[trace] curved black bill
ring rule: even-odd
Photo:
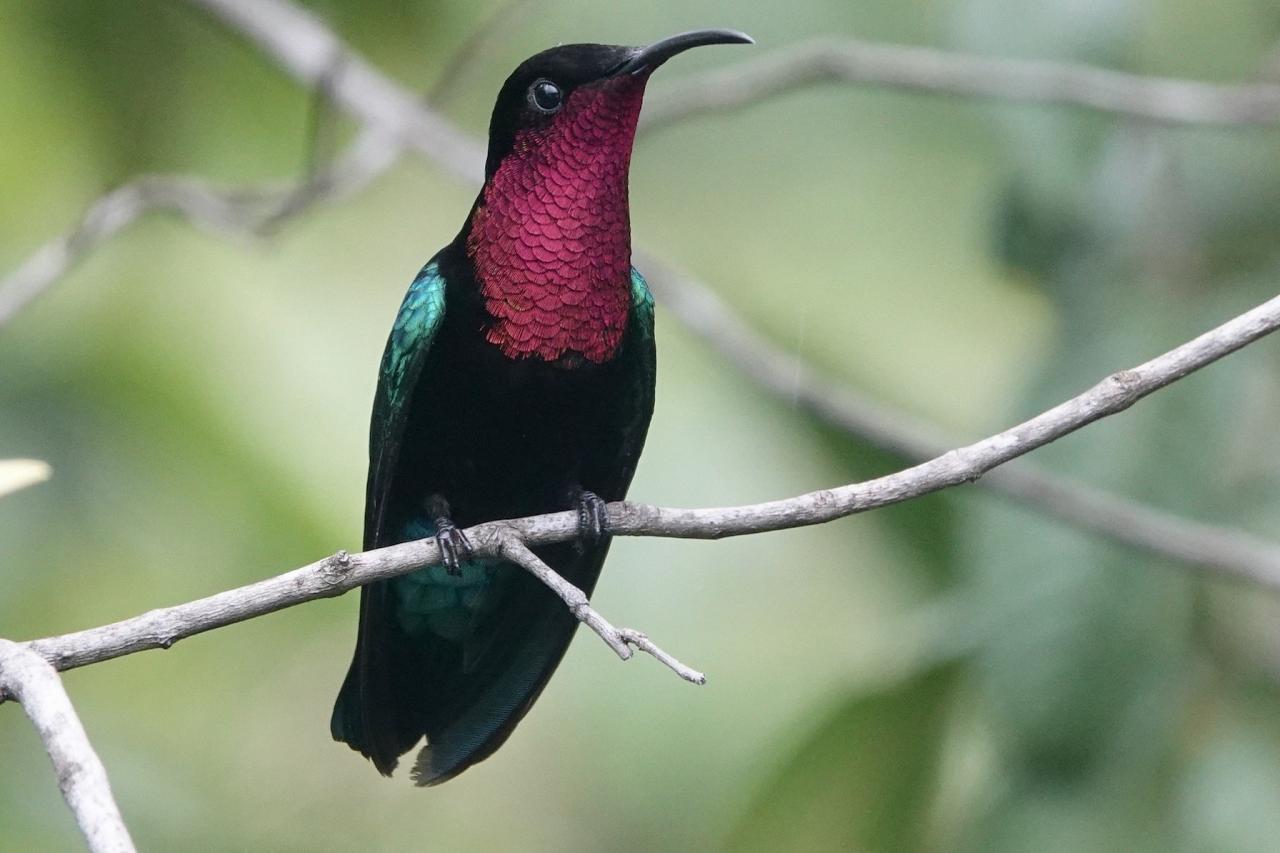
[[[739,31],[724,29],[710,29],[686,32],[675,35],[638,49],[636,53],[615,72],[615,74],[635,74],[656,68],[672,57],[693,47],[718,44],[753,44],[754,40],[749,36]]]

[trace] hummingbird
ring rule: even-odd
[[[518,66],[499,91],[490,124],[484,184],[457,236],[419,271],[400,306],[381,360],[371,420],[364,534],[365,550],[430,536],[439,542],[442,564],[362,587],[357,647],[331,716],[331,736],[369,758],[380,773],[391,776],[401,757],[425,739],[411,773],[419,786],[443,783],[496,752],[540,695],[571,642],[578,621],[555,594],[518,565],[474,557],[462,529],[477,523],[571,509],[578,511],[579,540],[535,549],[538,556],[590,596],[609,548],[604,503],[624,499],[643,447],[654,404],[656,365],[653,299],[643,277],[631,265],[628,183],[630,157],[646,85],[652,72],[675,55],[697,46],[753,42],[737,31],[711,29],[682,33],[642,47],[595,44],[566,44],[536,54]]]

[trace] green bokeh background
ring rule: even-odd
[[[328,712],[354,643],[356,596],[324,601],[69,674],[65,682],[106,765],[134,836],[144,850],[469,850],[1272,851],[1280,834],[1280,611],[1267,592],[1203,580],[1138,552],[1117,548],[970,487],[829,526],[715,543],[620,540],[594,600],[615,623],[640,626],[711,677],[706,689],[685,686],[649,659],[624,665],[584,634],[534,710],[500,754],[444,787],[426,791],[383,778],[327,735]],[[1274,295],[1280,276],[1280,134],[1272,130],[1166,129],[1054,107],[986,103],[823,85],[643,136],[632,163],[635,241],[698,274],[767,336],[867,393],[967,436],[995,431]],[[252,581],[360,542],[368,408],[384,335],[410,276],[459,226],[474,191],[411,159],[351,200],[314,210],[263,242],[213,239],[172,218],[151,218],[106,245],[0,333],[0,456],[48,459],[53,480],[0,501],[0,635],[21,639],[92,626]],[[140,172],[183,171],[234,184],[303,174],[313,100],[237,36],[182,2],[0,1],[0,269],[11,269],[104,191]],[[509,25],[445,97],[445,112],[481,133],[497,86],[516,61],[552,43],[581,40],[635,43],[694,26],[735,26],[755,35],[759,54],[826,33],[1231,82],[1279,74],[1280,5],[1272,0],[1072,0],[912,0],[586,4],[537,0]],[[1035,456],[1038,463],[1181,513],[1280,539],[1280,358],[1267,341]],[[768,499],[891,471],[902,462],[834,432],[753,385],[660,309],[660,384],[655,422],[632,496],[691,507]],[[370,59],[412,88],[424,91],[494,3],[329,0],[311,5]],[[38,740],[16,707],[0,707],[0,849],[51,851],[81,849]],[[743,48],[685,56],[653,79],[651,101],[678,75],[747,59]]]

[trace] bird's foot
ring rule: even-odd
[[[607,525],[606,502],[593,492],[584,489],[578,492],[575,500],[578,519],[578,532],[579,542],[585,546],[595,546],[607,535]]]
[[[428,502],[428,508],[436,529],[435,538],[441,554],[441,563],[450,575],[457,576],[461,575],[461,564],[469,560],[473,556],[474,548],[465,533],[455,525],[451,518],[448,502],[438,496],[433,496]]]
[[[455,576],[461,576],[461,564],[471,558],[474,549],[464,532],[446,519],[436,519],[437,530],[435,537],[441,553],[441,562],[449,574]]]

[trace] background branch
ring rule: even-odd
[[[352,50],[317,17],[305,9],[283,0],[190,0],[254,42],[295,79],[313,89],[323,85],[337,107],[364,124],[421,153],[453,175],[474,184],[481,181],[485,147],[436,112],[424,106],[415,95],[380,72]]]
[[[1099,419],[1123,411],[1142,398],[1280,328],[1280,297],[1275,298],[1136,368],[1114,373],[1087,391],[1013,428],[888,476],[771,502],[725,508],[681,509],[622,502],[607,506],[607,528],[612,535],[712,539],[819,524],[976,480],[990,470]],[[183,638],[318,598],[336,596],[364,584],[393,577],[439,561],[439,550],[433,538],[351,555],[343,552],[281,575],[189,603],[156,610],[131,619],[75,633],[31,641],[26,645],[60,671],[152,648],[167,648]],[[578,534],[577,513],[563,512],[473,526],[465,531],[478,557],[512,555],[515,541],[526,547],[569,541]],[[1217,570],[1218,575],[1241,578],[1280,592],[1280,566],[1260,565]]]
[[[1280,86],[1267,83],[1223,85],[1134,74],[1073,63],[981,57],[928,48],[844,39],[817,39],[766,53],[761,57],[676,81],[667,96],[647,110],[643,120],[647,127],[661,126],[696,114],[740,108],[795,89],[830,82],[896,89],[925,93],[1074,106],[1130,118],[1168,124],[1219,125],[1269,125],[1280,121]]]
[[[411,138],[418,153],[477,183],[484,147],[357,56],[313,14],[280,0],[192,0],[253,37],[261,48],[307,84],[330,93],[336,104],[364,124],[358,138],[336,163],[313,177],[314,189],[278,184],[222,191],[201,180],[178,176],[144,176],[96,201],[74,230],[49,242],[0,283],[0,327],[103,241],[150,212],[173,211],[197,227],[224,235],[254,236],[270,230],[318,202],[337,200],[359,190],[395,164]],[[910,460],[928,459],[960,443],[906,414],[879,404],[820,374],[749,328],[709,288],[640,249],[636,254],[663,306],[751,378],[774,393],[795,401],[825,421]],[[1023,464],[996,471],[984,484],[1035,509],[1110,539],[1194,566],[1222,570],[1237,576],[1269,576],[1280,566],[1280,548],[1255,536],[1187,519]],[[650,127],[774,95],[841,74],[849,82],[915,80],[922,89],[928,74],[910,69],[934,69],[972,59],[936,51],[823,40],[691,79],[645,108]],[[981,59],[977,64],[999,80],[1014,79],[1023,65],[1041,69],[1026,77],[1018,91],[1033,92],[1032,81],[1064,76],[1073,92],[1108,81],[1098,92],[1120,92],[1132,103],[1144,92],[1162,93],[1149,103],[1180,102],[1181,94],[1192,93],[1191,105],[1208,90],[1233,89],[1237,101],[1249,102],[1242,94],[1277,86],[1216,87],[1184,81],[1154,80],[1059,63],[1019,63]],[[512,0],[489,20],[501,20],[528,0]],[[448,65],[452,69],[464,64],[478,47],[475,41]],[[432,147],[436,132],[453,143],[441,153]],[[412,114],[389,120],[385,115],[400,109]]]
[[[321,102],[331,100],[328,82],[338,68],[332,65],[323,85],[315,89],[316,104],[312,132],[312,157],[306,178],[284,196],[278,207],[254,229],[265,234],[326,198],[346,196],[369,184],[398,161],[403,153],[403,148],[394,137],[379,130],[362,129],[355,142],[335,161],[321,164],[314,155],[315,146],[324,113]],[[499,6],[457,47],[442,71],[425,96],[426,103],[438,108],[458,86],[459,82],[498,35],[532,4],[532,0],[507,0]]]
[[[56,672],[42,657],[24,646],[0,638],[0,698],[11,697],[19,703],[35,727],[53,764],[59,786],[92,853],[132,853],[135,849],[112,794],[105,768],[94,751]]]
[[[818,39],[774,51],[759,58],[675,82],[645,108],[641,127],[651,129],[707,112],[739,108],[799,88],[832,81],[933,93],[1074,105],[1134,118],[1169,123],[1248,125],[1280,122],[1280,86],[1269,83],[1224,85],[1138,75],[1070,63],[985,58],[932,49],[849,40]],[[356,54],[314,14],[285,0],[190,0],[246,36],[303,85],[326,92],[337,106],[363,124],[361,135],[339,162],[313,176],[314,191],[278,186],[257,202],[274,202],[275,213],[256,217],[263,228],[302,210],[322,196],[345,195],[365,185],[396,162],[403,147],[410,147],[455,176],[477,184],[483,163],[484,147]],[[95,202],[74,233],[48,243],[0,283],[0,326],[65,272],[90,247],[151,209],[182,208],[187,197],[199,200],[194,211],[184,211],[192,221],[217,227],[233,212],[200,181],[152,177],[140,179]],[[492,19],[500,20],[521,4],[513,0]]]

